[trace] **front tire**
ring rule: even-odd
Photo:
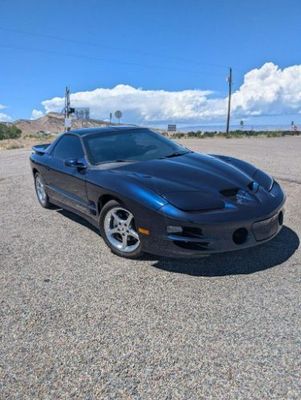
[[[133,216],[132,212],[115,200],[112,200],[105,204],[101,211],[99,223],[101,234],[105,242],[114,254],[127,258],[139,258],[142,254],[140,237],[136,229],[134,214]]]
[[[45,185],[44,181],[40,173],[37,172],[34,177],[35,187],[36,194],[39,202],[42,207],[45,208],[49,208],[51,207],[51,203],[49,202],[49,198],[46,192]]]

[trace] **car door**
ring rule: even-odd
[[[61,203],[81,212],[88,214],[88,204],[86,190],[86,183],[85,179],[86,173],[86,169],[81,167],[71,166],[66,165],[66,161],[75,160],[81,160],[86,165],[84,153],[80,138],[78,136],[70,134],[64,134],[53,149],[50,155],[48,164],[47,183],[50,196],[51,197]]]

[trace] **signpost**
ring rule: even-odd
[[[72,127],[72,116],[74,116],[74,118],[78,120],[82,120],[82,125],[84,128],[84,122],[89,120],[90,118],[90,109],[87,107],[71,107],[70,104],[71,104],[70,99],[70,88],[66,86],[65,93],[65,105],[64,109],[65,121],[64,123],[66,131],[70,131]]]
[[[118,119],[118,123],[120,124],[120,120],[122,116],[122,112],[120,110],[116,110],[114,114],[117,119]]]
[[[75,109],[74,107],[74,112],[76,119],[85,120],[89,120],[90,118],[90,109],[87,107],[76,107]]]
[[[65,117],[65,128],[68,132],[71,128],[72,126],[72,119],[69,117]]]
[[[168,124],[168,130],[167,128],[168,132],[173,133],[177,131],[176,124]]]
[[[70,91],[69,87],[66,87],[65,92],[65,106],[64,110],[65,118],[65,123],[64,121],[66,131],[68,131],[71,129],[72,123],[70,116]]]

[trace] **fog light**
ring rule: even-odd
[[[175,226],[169,225],[171,226],[167,226],[167,233],[181,233],[183,232],[183,228],[180,226]]]
[[[246,228],[240,228],[236,230],[235,230],[232,237],[235,244],[240,245],[246,242],[248,237],[248,232]]]

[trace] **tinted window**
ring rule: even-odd
[[[188,151],[174,142],[150,130],[141,130],[130,130],[115,132],[98,133],[90,135],[84,138],[85,145],[90,162],[94,164],[124,160],[131,160],[140,161],[166,157],[174,153],[184,153]]]
[[[64,135],[57,144],[54,149],[54,153],[53,154],[55,158],[58,158],[63,160],[70,159],[77,159],[82,158],[85,156],[84,155],[81,143],[79,138],[75,136],[71,135]]]

